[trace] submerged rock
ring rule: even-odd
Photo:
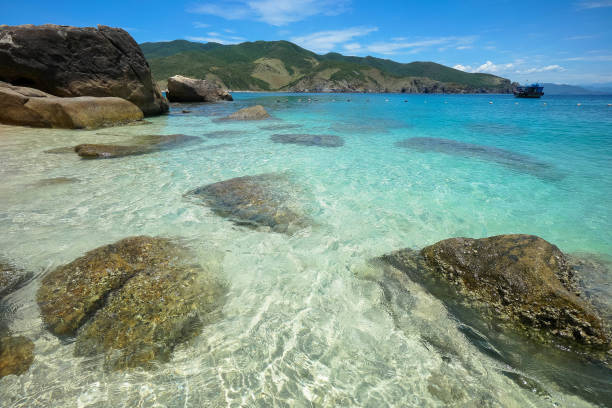
[[[261,126],[260,129],[265,130],[282,130],[293,129],[302,127],[302,125],[296,124],[284,124],[280,123],[282,124],[277,124],[265,126]]]
[[[67,177],[56,177],[52,178],[48,178],[39,180],[31,185],[35,187],[43,187],[61,185],[70,184],[75,183],[81,181],[77,178]],[[71,153],[73,150],[71,148]]]
[[[2,335],[0,338],[0,378],[9,375],[20,375],[24,373],[28,370],[34,359],[34,345],[32,341],[22,336],[6,336]]]
[[[291,205],[291,191],[284,176],[272,174],[263,174],[259,175],[239,177],[207,185],[190,191],[186,195],[198,197],[217,214],[223,217],[228,218],[239,225],[254,227],[266,226],[277,232],[290,233],[309,224],[307,218]]]
[[[561,342],[571,346],[584,346],[589,349],[606,351],[610,349],[612,338],[608,329],[589,304],[581,298],[575,286],[574,271],[569,266],[564,254],[555,246],[536,236],[518,235],[503,235],[480,239],[454,238],[441,241],[418,252],[408,249],[398,251],[382,257],[384,261],[405,272],[412,278],[431,286],[433,281],[441,281],[450,284],[446,293],[450,295],[455,292],[462,298],[484,304],[491,307],[496,318],[525,329],[528,335],[543,341]]]
[[[115,158],[129,156],[146,154],[173,148],[185,143],[201,141],[198,137],[179,134],[173,135],[149,135],[136,138],[131,145],[93,144],[83,144],[75,146],[74,150],[80,157],[88,159],[107,158]]]
[[[271,140],[276,143],[291,144],[295,144],[307,146],[336,147],[340,147],[344,145],[344,140],[340,137],[336,135],[325,135],[303,134],[275,134],[270,137]]]
[[[139,46],[125,30],[100,25],[96,28],[90,27],[82,28],[47,24],[41,25],[0,26],[0,80],[17,85],[29,86],[60,97],[92,96],[97,97],[118,97],[128,100],[138,107],[146,115],[155,115],[169,111],[167,101],[163,98],[159,89],[153,82],[149,66]]]
[[[3,260],[0,257],[0,299],[16,290],[26,281],[31,277],[31,274],[24,271],[12,265],[8,262]]]
[[[136,105],[122,98],[110,97],[58,97],[30,88],[11,85],[0,81],[0,123],[38,127],[79,129],[88,128],[94,128],[122,124],[143,119],[143,113]]]
[[[210,314],[217,308],[225,289],[218,282],[204,279],[203,270],[197,267],[168,265],[167,267],[143,271],[128,281],[121,289],[110,294],[105,306],[96,313],[79,331],[75,346],[75,354],[79,356],[105,352],[106,366],[113,369],[150,365],[154,360],[167,361],[176,345],[198,335]]]
[[[270,116],[262,105],[256,105],[251,107],[241,109],[238,111],[222,119],[225,120],[261,120],[265,119],[270,118]]]
[[[213,82],[206,80],[190,78],[179,75],[168,78],[168,99],[172,102],[215,102],[221,100],[232,101],[233,98],[229,91],[221,88]]]
[[[561,178],[561,175],[556,171],[552,165],[538,160],[532,157],[507,150],[493,147],[473,144],[447,139],[423,137],[415,137],[400,141],[395,144],[398,147],[406,148],[422,152],[436,152],[454,156],[467,157],[471,157],[499,164],[517,171],[534,175],[543,179],[554,180]]]
[[[245,132],[236,130],[222,130],[218,131],[215,131],[206,133],[204,136],[211,139],[212,139],[235,138],[240,136],[245,135]]]
[[[154,360],[167,361],[176,345],[198,334],[219,307],[226,288],[199,266],[185,264],[186,250],[167,239],[141,236],[127,238],[110,245],[97,248],[72,262],[56,269],[44,278],[37,297],[43,320],[51,332],[57,335],[76,335],[75,355],[80,356],[104,353],[106,367],[115,369],[139,366],[149,367]]]

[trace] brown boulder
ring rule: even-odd
[[[95,128],[112,125],[122,124],[143,119],[143,113],[137,106],[127,100],[115,97],[57,97],[32,88],[14,86],[4,82],[0,82],[0,123],[38,127],[61,128],[79,129],[84,128]]]
[[[186,77],[180,75],[176,75],[168,79],[167,83],[168,89],[168,99],[172,102],[215,102],[221,100],[231,101],[234,99],[227,90],[221,88],[211,81]]]
[[[119,97],[130,101],[140,108],[145,115],[154,115],[167,112],[168,106],[158,87],[153,83],[149,66],[139,46],[127,32],[121,29],[103,26],[82,28],[47,24],[43,25],[0,26],[0,80],[14,84],[32,87],[62,97],[92,96],[97,97]]]
[[[9,375],[20,375],[24,373],[28,370],[34,359],[33,351],[34,349],[34,345],[32,341],[22,336],[5,336],[0,338],[0,378]]]
[[[183,144],[203,141],[199,137],[176,134],[174,135],[146,135],[137,137],[127,145],[97,144],[82,144],[74,147],[74,151],[81,157],[87,159],[99,159],[114,158],[152,153],[173,148]]]

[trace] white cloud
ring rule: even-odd
[[[193,22],[193,26],[196,28],[207,28],[211,25],[205,23],[199,22]]]
[[[590,55],[588,56],[584,56],[568,58],[564,59],[567,61],[612,61],[612,55]]]
[[[211,32],[206,37],[196,36],[189,36],[185,38],[188,40],[198,42],[213,42],[223,44],[225,45],[230,44],[234,44],[239,43],[245,41],[245,38],[236,36],[223,36],[222,34]]]
[[[395,38],[388,42],[379,42],[371,44],[366,47],[367,51],[375,53],[391,55],[399,52],[406,53],[416,53],[420,51],[424,48],[435,46],[440,46],[437,50],[443,51],[449,48],[466,49],[470,48],[477,38],[476,36],[464,36],[462,37],[452,36],[450,37],[429,38],[417,40],[408,41],[404,38]]]
[[[349,52],[356,52],[360,50],[361,50],[362,47],[361,44],[354,42],[356,43],[348,43],[343,45],[344,49]]]
[[[229,20],[238,20],[245,19],[261,21],[274,26],[282,26],[294,22],[303,20],[311,16],[318,15],[337,15],[347,10],[349,2],[349,0],[303,0],[299,1],[291,0],[226,0],[216,3],[207,3],[201,4],[187,10],[193,13],[214,15]]]
[[[339,45],[350,41],[356,37],[364,36],[379,29],[375,27],[354,27],[341,30],[331,30],[312,33],[308,35],[290,38],[292,39],[290,40],[305,48],[316,52],[323,53],[328,52],[334,49]]]
[[[541,73],[542,72],[561,72],[565,71],[565,68],[555,64],[556,65],[550,65],[542,67],[535,67],[520,71],[516,71],[516,73],[521,74]]]
[[[612,7],[612,0],[603,0],[599,1],[579,1],[576,5],[578,9],[594,9],[599,8]]]

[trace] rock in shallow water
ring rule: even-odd
[[[34,349],[34,345],[32,341],[22,336],[0,336],[0,378],[9,375],[20,375],[24,373],[28,370],[34,359],[33,351]]]
[[[0,299],[16,290],[27,280],[31,277],[31,274],[24,271],[12,265],[8,262],[0,258]]]
[[[237,111],[222,119],[225,120],[261,120],[265,119],[270,118],[270,116],[262,105],[256,105],[255,106],[244,108]]]
[[[233,96],[226,90],[221,88],[211,81],[186,77],[180,75],[176,75],[167,79],[168,90],[168,99],[172,102],[215,102],[220,100],[233,101]]]
[[[198,334],[204,324],[210,320],[213,312],[219,308],[226,289],[220,282],[199,266],[185,264],[186,250],[167,239],[142,236],[129,238],[93,250],[72,262],[56,269],[44,278],[37,294],[37,299],[43,320],[51,332],[57,335],[77,335],[75,354],[79,356],[105,353],[105,365],[109,368],[120,368],[151,365],[153,360],[166,361],[176,345]]]
[[[266,226],[276,232],[291,233],[308,225],[310,221],[291,203],[292,189],[285,176],[274,174],[263,174],[259,175],[239,177],[207,185],[188,192],[186,196],[193,196],[200,199],[216,213],[233,221],[237,224],[253,227]]]
[[[202,141],[202,139],[194,136],[190,136],[179,134],[173,135],[153,135],[141,136],[134,139],[133,144],[127,145],[97,144],[83,144],[75,146],[74,150],[80,157],[88,159],[110,158],[114,158],[152,153],[164,150],[171,149],[183,144]]]
[[[344,140],[340,137],[336,135],[326,135],[304,134],[275,134],[270,137],[271,140],[276,143],[291,144],[295,144],[307,146],[336,147],[340,147],[344,145]]]
[[[610,349],[612,338],[608,329],[589,304],[580,298],[574,283],[574,271],[570,268],[564,255],[557,247],[535,236],[517,234],[496,236],[482,239],[454,238],[441,241],[418,252],[408,249],[398,251],[382,257],[384,261],[405,272],[413,279],[432,287],[432,280],[445,282],[462,297],[491,306],[499,319],[511,321],[516,326],[523,327],[530,336],[545,341],[560,341],[565,344],[582,346],[605,351]]]

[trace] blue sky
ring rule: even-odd
[[[419,61],[433,61],[471,72],[489,72],[521,82],[534,81],[582,84],[612,82],[612,0],[538,1],[495,0],[483,1],[407,1],[312,0],[296,1],[284,0],[156,1],[109,0],[103,1],[22,1],[2,1],[0,8],[0,24],[37,24],[50,23],[81,26],[109,25],[122,27],[131,33],[138,42],[183,39],[206,42],[237,43],[245,41],[286,39],[318,53],[334,51],[349,55],[382,57],[402,62]]]

